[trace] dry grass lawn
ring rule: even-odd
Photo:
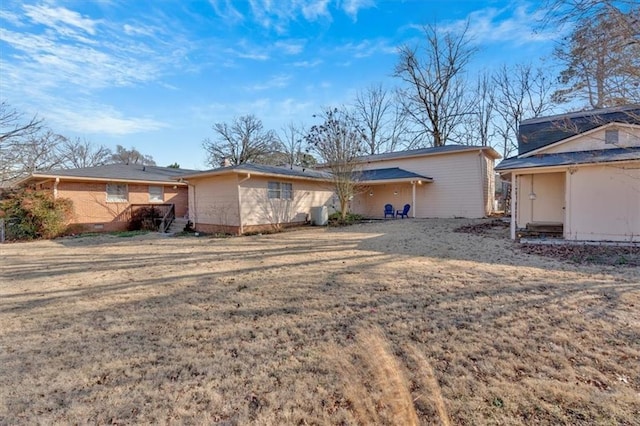
[[[501,234],[483,235],[451,232],[457,227],[478,222],[463,220],[392,220],[336,229],[309,228],[287,233],[226,239],[198,238],[167,238],[152,234],[130,238],[106,236],[0,245],[0,424],[100,423],[217,424],[451,424],[458,425],[503,424],[639,425],[640,415],[640,267],[579,265],[523,252]]]

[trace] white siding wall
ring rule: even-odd
[[[635,165],[596,165],[576,168],[574,173],[567,175],[568,188],[567,199],[567,222],[565,226],[565,238],[575,240],[640,241],[640,169],[637,162]]]
[[[222,225],[233,226],[240,226],[239,204],[238,197],[238,177],[235,175],[224,175],[197,179],[191,179],[189,182],[189,212],[190,220],[196,224]]]
[[[492,204],[493,194],[491,194],[489,203],[486,182],[489,167],[482,167],[485,155],[477,151],[471,151],[439,155],[378,161],[364,165],[364,169],[373,169],[397,167],[433,178],[434,182],[416,186],[416,205],[412,206],[418,218],[446,218],[457,217],[476,218],[485,216],[487,204]],[[375,200],[361,200],[369,195],[361,195],[357,203],[352,204],[353,212],[382,217],[384,203],[392,203],[398,210],[405,203],[411,203],[411,184],[403,184],[389,184],[382,187],[374,186]],[[392,195],[395,190],[400,193],[396,196]],[[377,188],[381,188],[379,197]]]
[[[324,183],[316,183],[311,181],[290,179],[275,177],[271,178],[251,176],[251,179],[242,181],[239,186],[242,214],[242,222],[243,226],[298,222],[304,222],[311,211],[312,207],[328,205],[333,195],[330,184]],[[269,181],[292,183],[293,193],[293,200],[269,199],[267,189]]]

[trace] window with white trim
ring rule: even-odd
[[[148,189],[149,195],[149,202],[160,202],[160,203],[164,201],[163,192],[163,187],[161,186],[155,186],[149,185]]]
[[[128,202],[128,189],[127,184],[119,184],[108,183],[106,186],[106,202]]]
[[[293,192],[292,183],[274,182],[270,181],[268,184],[268,199],[284,199],[291,200],[293,197]]]

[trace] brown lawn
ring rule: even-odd
[[[392,220],[337,229],[310,228],[286,233],[226,239],[104,236],[0,245],[0,424],[68,423],[307,424],[586,424],[638,425],[640,417],[640,267],[573,263],[522,252],[500,232],[482,234],[451,232],[459,226],[479,223],[466,220]]]

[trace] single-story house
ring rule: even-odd
[[[74,232],[103,231],[117,231],[126,229],[132,210],[138,206],[154,206],[166,211],[173,210],[175,217],[187,216],[188,202],[187,184],[179,179],[182,174],[194,172],[189,170],[143,165],[111,164],[94,167],[36,172],[15,183],[15,185],[30,185],[37,189],[51,190],[56,198],[67,198],[73,202],[73,216],[69,225]]]
[[[494,160],[501,157],[493,148],[453,145],[362,157],[353,178],[359,181],[361,189],[350,202],[350,211],[372,218],[384,218],[384,205],[392,204],[396,210],[401,210],[405,204],[410,204],[409,216],[418,218],[437,217],[449,218],[458,217],[473,218],[484,217],[492,212],[495,179],[494,174]],[[200,172],[188,173],[180,177],[189,184],[189,217],[198,231],[241,234],[308,222],[313,208],[325,206],[330,213],[339,207],[328,170],[295,169],[253,164],[242,164]]]
[[[307,223],[312,207],[330,206],[333,195],[333,189],[326,173],[302,168],[287,168],[245,163],[206,171],[189,173],[181,177],[188,182],[189,216],[197,231],[212,233],[216,232],[238,234],[257,232]]]
[[[602,241],[640,241],[640,106],[633,105],[537,118],[523,121],[519,130],[519,147],[517,156],[502,161],[496,168],[502,178],[511,182],[511,236],[514,240],[520,231],[537,226],[557,226],[566,240]]]

